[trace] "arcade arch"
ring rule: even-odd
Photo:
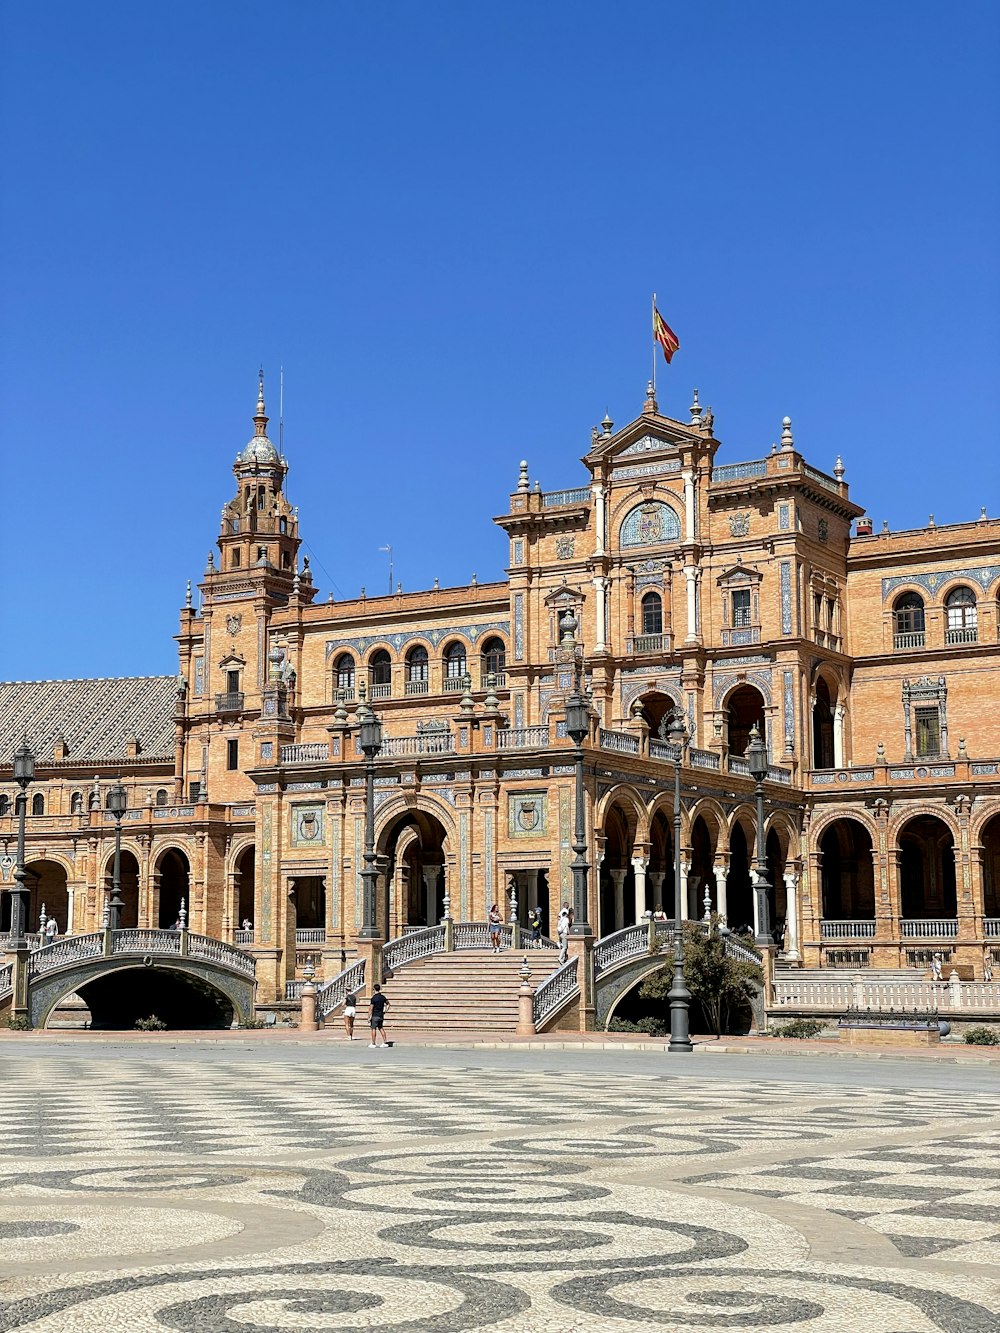
[[[444,914],[444,900],[447,883],[447,829],[431,812],[419,808],[407,810],[393,817],[380,832],[376,848],[380,867],[384,867],[377,902],[377,921],[380,929],[388,929],[387,938],[401,934],[405,928],[436,925]]]
[[[923,918],[946,919],[957,917],[954,835],[942,818],[922,813],[907,821],[899,831],[898,836],[901,917],[905,919]]]

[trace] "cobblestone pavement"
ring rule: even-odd
[[[244,1333],[313,1330],[497,1330],[503,1333],[730,1329],[806,1333],[995,1333],[1000,1325],[1000,1120],[988,1070],[976,1092],[846,1085],[835,1060],[827,1078],[797,1079],[794,1060],[781,1079],[687,1067],[682,1079],[637,1056],[589,1072],[550,1053],[529,1068],[491,1068],[487,1055],[468,1064],[394,1063],[397,1052],[355,1049],[326,1065],[291,1048],[281,1054],[175,1051],[170,1058],[117,1050],[20,1049],[4,1044],[0,1112],[0,1329],[49,1333],[174,1330]]]

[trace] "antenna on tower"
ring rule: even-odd
[[[388,572],[388,589],[390,596],[393,591],[393,580],[394,576],[392,546],[390,545],[384,545],[379,547],[379,551],[388,554],[389,571]]]
[[[283,457],[283,364],[279,369],[279,455]]]

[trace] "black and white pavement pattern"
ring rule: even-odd
[[[506,1064],[501,1056],[397,1059],[398,1051],[334,1050],[328,1059],[293,1044],[264,1058],[258,1050],[173,1051],[4,1043],[0,1049],[0,1333],[110,1333],[168,1329],[218,1333],[298,1333],[302,1330],[497,1330],[503,1333],[727,1329],[798,1333],[996,1333],[1000,1326],[1000,1111],[988,1077],[961,1095],[847,1081],[833,1059],[827,1076],[798,1078],[795,1059],[762,1078],[749,1062],[715,1060],[709,1078],[693,1062],[676,1078],[662,1057],[562,1061],[557,1052]]]

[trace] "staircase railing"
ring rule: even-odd
[[[361,958],[356,960],[335,976],[316,988],[318,1014],[326,1017],[342,1005],[348,992],[357,992],[363,988],[367,960]],[[285,982],[285,1000],[300,1000],[305,980],[300,978]]]
[[[579,991],[577,976],[579,959],[575,956],[563,964],[536,988],[532,1002],[532,1016],[536,1031],[569,999]]]
[[[446,929],[444,925],[437,925],[408,933],[386,945],[382,951],[382,966],[383,976],[405,964],[444,950],[445,946]]]

